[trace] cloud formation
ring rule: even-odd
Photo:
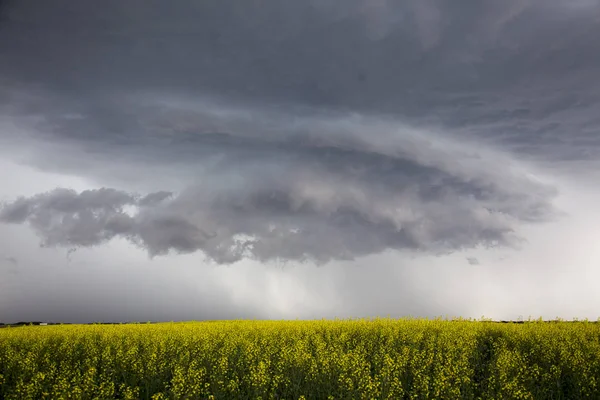
[[[53,318],[64,321],[272,317],[366,316],[379,314],[433,316],[442,314],[510,318],[532,314],[596,317],[598,307],[597,274],[598,179],[600,110],[600,2],[593,0],[263,0],[259,2],[227,0],[178,0],[175,5],[161,0],[0,0],[0,275],[0,321]],[[300,268],[277,269],[274,265],[298,266],[299,259],[308,261]],[[245,258],[233,268],[218,267]],[[319,269],[310,263],[332,262]]]
[[[185,162],[198,168],[200,179],[175,195],[168,190],[143,195],[107,188],[82,192],[60,189],[5,204],[0,212],[0,221],[7,223],[29,223],[47,246],[95,246],[116,237],[123,237],[147,250],[151,256],[166,254],[171,250],[182,253],[201,251],[218,263],[231,263],[247,257],[259,260],[307,260],[322,263],[338,259],[351,259],[392,249],[440,254],[480,246],[519,246],[518,231],[520,224],[545,222],[554,218],[556,212],[552,203],[556,190],[538,182],[506,159],[468,144],[456,145],[432,133],[422,132],[382,120],[359,116],[288,119],[286,115],[246,112],[233,109],[217,111],[206,108],[204,114],[166,111],[160,118],[174,118],[183,126],[194,123],[171,137],[172,148],[163,148],[156,163]],[[160,126],[160,120],[154,120],[151,126]],[[497,170],[498,163],[503,163],[504,171]]]
[[[52,2],[22,0],[7,7],[6,35],[0,41],[8,61],[0,66],[1,74],[25,82],[43,83],[65,92],[102,92],[121,87],[144,91],[147,87],[166,88],[189,93],[207,92],[280,102],[289,101],[327,106],[385,110],[404,114],[425,113],[424,104],[434,104],[440,91],[465,92],[474,90],[489,100],[492,91],[509,92],[524,86],[545,87],[549,81],[575,77],[600,65],[597,49],[599,4],[588,0],[465,0],[460,3],[436,0],[415,0],[399,2],[386,0],[303,1],[263,1],[260,6],[229,0],[198,2],[181,0],[176,8],[159,1],[105,1],[99,8],[86,1],[62,3],[60,8]],[[572,62],[585,59],[585,63]]]
[[[480,246],[518,246],[522,224],[549,221],[557,215],[553,203],[557,191],[537,181],[511,157],[490,150],[499,144],[514,153],[541,154],[550,160],[578,158],[592,138],[583,128],[594,118],[590,111],[600,99],[578,79],[600,61],[595,55],[587,56],[585,65],[565,64],[564,58],[549,63],[555,53],[568,51],[577,59],[592,52],[598,6],[580,0],[567,7],[562,2],[529,0],[448,2],[436,0],[402,2],[353,0],[349,1],[266,2],[262,8],[234,2],[183,3],[168,12],[160,2],[144,2],[144,16],[131,11],[140,4],[109,1],[91,13],[86,2],[64,5],[81,19],[64,20],[56,7],[24,1],[10,6],[6,26],[16,43],[0,42],[10,62],[0,66],[0,76],[9,77],[12,85],[2,99],[1,110],[20,124],[27,120],[27,134],[7,129],[1,144],[20,141],[20,148],[32,149],[27,162],[42,168],[100,178],[129,176],[131,181],[156,180],[146,199],[119,188],[87,193],[56,191],[18,200],[3,208],[3,221],[31,224],[47,245],[93,246],[116,237],[126,237],[152,254],[201,251],[221,264],[244,258],[327,261],[353,258],[390,249],[441,253]],[[177,188],[154,179],[167,169],[182,179]],[[573,92],[554,94],[558,75],[570,80]],[[40,47],[40,52],[22,52],[26,44]],[[38,68],[45,49],[54,55]],[[433,133],[428,126],[440,126],[440,133]],[[576,20],[577,29],[564,32]]]
[[[250,3],[222,0],[202,3],[181,0],[176,8],[158,1],[106,1],[98,8],[85,1],[61,3],[24,0],[6,3],[0,41],[0,78],[5,89],[0,95],[0,110],[3,114],[25,116],[34,120],[45,135],[34,140],[80,142],[99,153],[101,145],[129,152],[129,158],[142,157],[145,149],[135,145],[148,139],[148,108],[140,108],[130,97],[178,95],[201,99],[220,97],[227,104],[275,105],[281,109],[304,105],[310,109],[356,110],[371,115],[392,115],[415,124],[430,123],[444,128],[458,139],[479,137],[516,153],[552,161],[599,158],[596,109],[600,106],[600,85],[595,73],[600,67],[600,48],[596,39],[600,34],[600,3],[587,0],[467,0],[460,3],[436,0],[415,0],[399,2],[385,0],[301,1],[264,1],[259,8]],[[161,141],[166,144],[165,132],[190,129],[174,119],[163,121]]]

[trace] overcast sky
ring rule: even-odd
[[[253,0],[164,1],[154,0],[1,0],[0,13],[0,321],[41,320],[71,322],[261,318],[278,319],[386,316],[524,318],[600,318],[600,185],[600,2],[593,0]]]

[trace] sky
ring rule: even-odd
[[[600,239],[600,49],[600,3],[594,0],[404,0],[222,0],[165,2],[157,0],[1,0],[0,5],[0,321],[102,322],[237,319],[298,319],[390,317],[526,319],[532,318],[599,319]]]

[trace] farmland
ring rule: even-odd
[[[0,329],[0,399],[109,399],[113,398],[130,399],[388,399],[486,399],[490,398],[553,399],[600,398],[600,324],[592,322],[551,322],[531,321],[520,324],[504,324],[484,321],[407,319],[367,319],[326,321],[223,321],[149,324],[26,326]]]

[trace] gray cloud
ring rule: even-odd
[[[522,223],[547,221],[556,217],[552,201],[556,191],[515,170],[498,171],[494,166],[503,160],[471,153],[468,145],[458,146],[415,135],[406,127],[403,141],[386,135],[391,126],[378,127],[367,120],[359,119],[310,121],[310,127],[318,129],[319,137],[309,134],[306,126],[293,133],[255,129],[249,121],[229,116],[229,126],[244,125],[246,130],[229,129],[231,133],[203,133],[186,136],[185,145],[197,157],[216,155],[221,159],[200,184],[191,186],[176,195],[163,191],[141,196],[113,189],[88,190],[80,193],[63,189],[13,201],[2,208],[0,220],[7,223],[29,223],[43,239],[44,246],[95,246],[116,237],[124,237],[144,248],[153,256],[174,251],[186,253],[200,250],[218,263],[232,263],[246,256],[265,261],[275,259],[327,262],[333,259],[350,259],[391,249],[440,253],[478,246],[517,246],[520,240],[516,232]],[[372,135],[367,143],[358,134],[371,125]],[[133,216],[125,212],[126,205],[138,208]],[[186,154],[174,151],[173,155],[185,160]]]
[[[5,114],[27,116],[44,132],[44,142],[59,135],[61,140],[86,143],[96,153],[120,147],[131,158],[142,157],[147,148],[137,144],[149,141],[147,122],[152,106],[142,106],[128,98],[173,94],[213,100],[218,97],[226,105],[256,106],[271,105],[294,110],[289,114],[318,113],[323,109],[349,110],[376,115],[393,115],[415,124],[440,126],[458,139],[477,137],[516,153],[554,162],[598,158],[598,118],[594,111],[600,104],[597,71],[599,67],[600,4],[592,1],[524,0],[451,2],[442,0],[384,1],[266,1],[259,7],[233,1],[179,2],[175,8],[158,1],[131,2],[107,1],[99,9],[88,2],[63,2],[59,8],[51,2],[22,1],[11,2],[5,9],[4,35],[0,36],[0,78],[6,89],[0,97],[0,108]],[[161,143],[171,145],[163,133],[191,128],[163,120]]]
[[[95,176],[116,175],[107,165],[118,166],[119,174],[155,179],[147,170],[160,174],[168,169],[194,177],[176,188],[164,187],[142,199],[119,189],[93,194],[93,201],[72,192],[56,192],[16,201],[3,207],[4,222],[30,222],[47,244],[94,245],[121,235],[147,249],[150,255],[201,250],[219,262],[233,262],[246,255],[262,260],[282,259],[327,261],[377,253],[387,249],[407,249],[438,253],[482,245],[518,245],[520,225],[553,219],[555,190],[537,182],[521,168],[473,143],[500,143],[514,150],[540,148],[535,136],[545,129],[546,145],[558,144],[544,155],[560,154],[561,136],[551,122],[557,118],[576,127],[590,117],[565,115],[565,96],[548,99],[543,91],[520,97],[525,105],[507,105],[524,81],[544,83],[566,68],[549,63],[533,81],[529,72],[553,51],[590,51],[595,42],[578,40],[595,32],[595,7],[565,8],[557,1],[468,2],[460,5],[438,0],[398,2],[357,0],[348,2],[266,2],[262,9],[230,2],[183,3],[168,12],[160,2],[144,2],[145,15],[131,14],[135,3],[109,2],[92,14],[87,3],[69,3],[64,6],[82,18],[64,20],[54,7],[24,2],[12,5],[6,28],[22,41],[35,36],[55,54],[42,71],[37,65],[39,54],[22,52],[19,43],[0,42],[11,62],[0,69],[13,83],[2,107],[21,124],[26,120],[28,136],[19,132],[12,138],[35,150],[28,161],[40,167]],[[397,117],[382,117],[381,112],[408,116],[413,125],[399,124]],[[561,27],[578,20],[578,33],[562,34]],[[430,133],[428,126],[443,126],[444,135]],[[137,215],[124,212],[124,206],[138,206]],[[591,107],[598,100],[590,95],[582,101]],[[349,113],[334,111],[346,108],[364,111]],[[598,60],[591,57],[584,67],[589,68]],[[51,201],[68,201],[58,209]],[[535,95],[544,100],[532,106]],[[109,56],[115,63],[98,62]]]
[[[56,4],[27,0],[13,3],[7,12],[10,17],[4,28],[8,33],[0,42],[8,61],[2,64],[0,71],[23,82],[48,83],[65,93],[102,93],[120,87],[143,90],[151,87],[190,92],[215,92],[237,97],[306,103],[338,107],[365,108],[404,113],[425,112],[423,107],[434,106],[440,91],[475,91],[488,100],[490,90],[508,91],[535,83],[538,88],[546,86],[552,79],[564,78],[598,66],[597,45],[599,7],[597,2],[549,0],[464,1],[460,3],[438,0],[394,2],[385,0],[329,1],[265,1],[260,6],[232,1],[180,2],[176,8],[158,1],[131,2],[105,1],[100,8],[87,1]]]
[[[138,200],[138,204],[141,206],[151,206],[156,205],[173,196],[173,192],[162,191],[160,192],[151,193]]]

